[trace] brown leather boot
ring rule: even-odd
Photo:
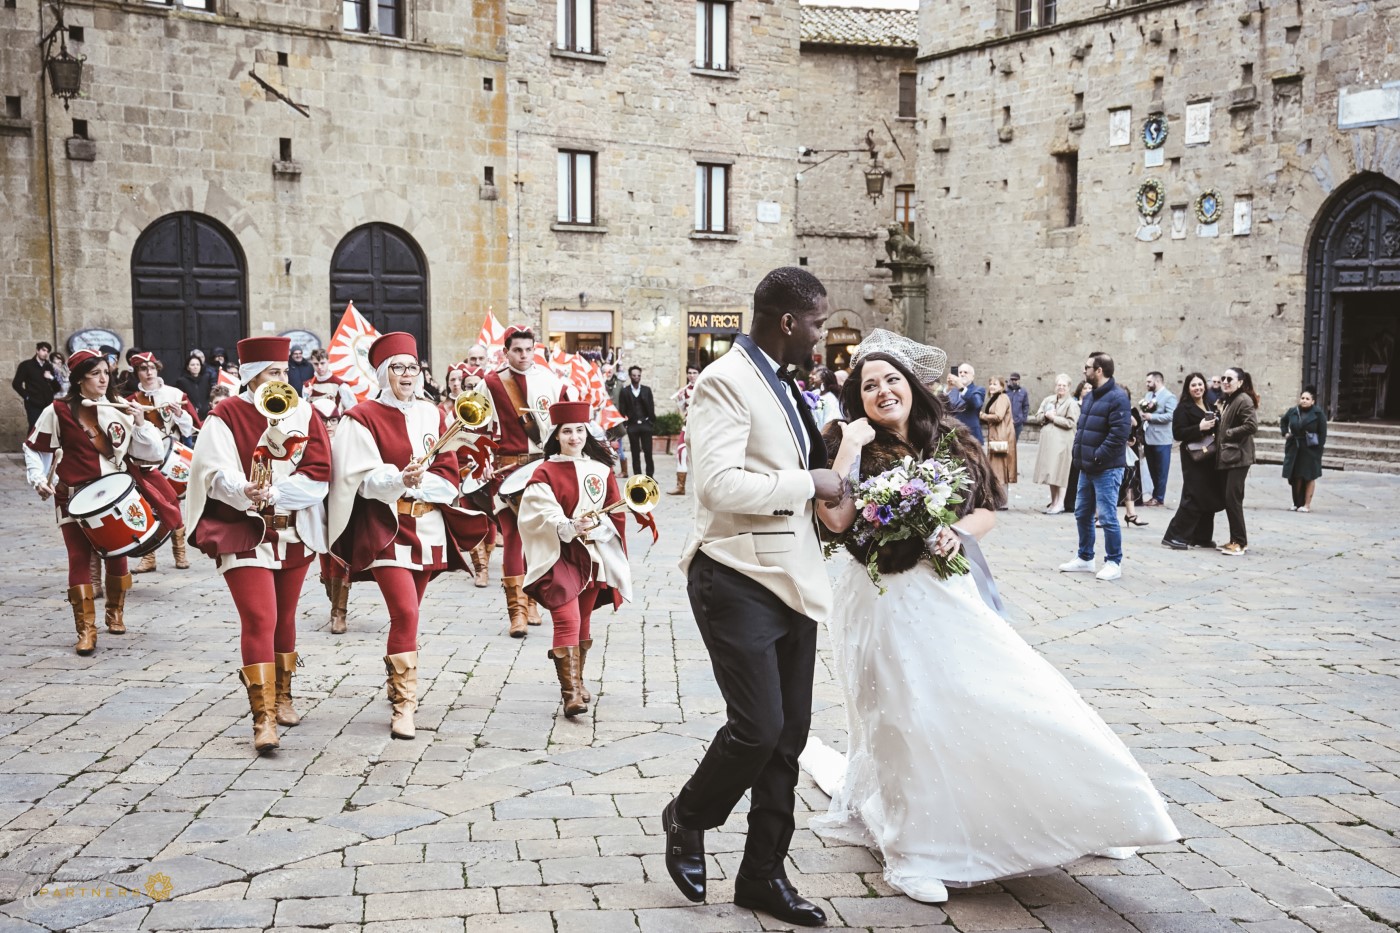
[[[527,621],[528,625],[537,626],[542,624],[542,620],[538,604],[533,598],[526,596],[526,605]]]
[[[299,655],[295,652],[275,653],[276,681],[275,715],[277,724],[284,726],[295,726],[302,720],[292,704],[291,684],[298,662]]]
[[[95,551],[91,553],[89,565],[90,581],[94,589],[94,599],[104,599],[103,582],[104,560]]]
[[[509,616],[510,626],[509,632],[511,637],[520,638],[525,637],[527,630],[527,599],[523,590],[523,576],[503,577],[502,585],[505,592]]]
[[[68,587],[68,600],[72,606],[77,638],[75,649],[78,655],[88,656],[95,650],[97,635],[95,620],[94,587],[89,584]]]
[[[489,584],[489,552],[484,540],[471,550],[471,556],[475,574],[474,579],[474,585],[479,588],[486,588]]]
[[[156,558],[156,552],[153,550],[143,556],[137,566],[130,571],[130,573],[137,574],[152,572],[157,569]]]
[[[130,574],[119,576],[107,575],[106,584],[105,624],[110,634],[126,634],[126,629],[124,622],[124,604],[126,592],[132,587],[132,579]]]
[[[390,728],[392,739],[414,740],[416,733],[413,715],[416,710],[418,651],[385,656],[384,660],[392,697],[394,697]]]
[[[331,602],[330,634],[344,634],[347,630],[347,613],[348,599],[351,583],[349,579],[333,578],[326,583]]]
[[[582,699],[585,704],[591,705],[592,700],[592,696],[586,685],[585,672],[586,659],[593,643],[593,639],[589,638],[580,641],[579,648],[579,682]]]
[[[185,530],[181,528],[174,531],[172,535],[172,551],[176,569],[190,569],[190,565],[187,552]]]
[[[668,495],[682,496],[686,494],[686,486],[688,473],[684,472],[677,472],[677,483],[676,488],[670,491]]]
[[[253,722],[253,741],[255,749],[260,755],[277,748],[280,744],[276,728],[275,716],[276,704],[276,664],[269,662],[242,667],[240,677],[247,691]]]
[[[565,717],[570,719],[588,709],[581,695],[580,652],[578,646],[562,646],[549,649],[548,656],[553,661],[560,685]]]

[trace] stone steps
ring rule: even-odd
[[[1369,423],[1329,423],[1323,462],[1324,469],[1400,474],[1400,425]],[[1274,431],[1266,432],[1263,425],[1255,440],[1256,460],[1261,463],[1281,464],[1284,456],[1284,439]]]

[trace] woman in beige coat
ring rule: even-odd
[[[1051,499],[1045,510],[1044,514],[1062,514],[1065,510],[1065,498],[1072,457],[1073,440],[1080,409],[1079,402],[1070,394],[1070,377],[1064,373],[1056,376],[1055,393],[1045,398],[1031,420],[1041,427],[1033,479],[1035,483],[1049,486]]]
[[[986,400],[978,416],[984,426],[985,438],[993,473],[999,477],[1004,485],[1009,486],[1015,483],[1018,473],[1015,429],[1012,417],[1010,400],[1005,393],[1005,382],[1000,376],[992,376],[988,382]]]

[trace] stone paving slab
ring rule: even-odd
[[[177,572],[164,551],[157,574],[139,576],[129,599],[128,636],[100,635],[96,654],[78,659],[62,590],[63,551],[49,511],[19,486],[17,466],[0,478],[16,507],[0,517],[0,533],[24,542],[0,573],[0,648],[7,670],[0,701],[0,932],[232,929],[388,933],[748,931],[782,928],[771,918],[730,904],[748,803],[708,837],[711,901],[691,906],[666,879],[658,812],[690,773],[724,714],[674,563],[684,538],[687,502],[668,498],[656,512],[664,537],[657,546],[634,540],[635,603],[596,617],[588,683],[598,699],[591,714],[570,722],[558,715],[557,686],[543,656],[547,627],[520,641],[506,637],[496,565],[485,591],[452,574],[435,581],[423,606],[420,730],[416,742],[389,742],[381,660],[388,617],[373,585],[355,585],[347,635],[329,635],[324,593],[309,579],[299,617],[298,700],[304,719],[272,757],[253,756],[237,661],[237,628],[226,591],[207,561]],[[871,851],[825,843],[804,827],[827,799],[804,775],[788,874],[829,913],[829,929],[1113,933],[1372,933],[1400,929],[1400,562],[1400,479],[1352,474],[1324,476],[1310,516],[1287,512],[1287,490],[1271,468],[1256,468],[1249,482],[1250,555],[1236,561],[1203,551],[1171,552],[1157,544],[1171,511],[1142,509],[1149,528],[1125,528],[1125,578],[1114,585],[1052,572],[1073,548],[1073,520],[1039,515],[1042,491],[1021,483],[986,546],[1018,632],[1057,666],[1128,744],[1163,793],[1185,839],[1121,862],[1089,859],[1050,873],[955,891],[946,905],[921,905],[892,891]],[[814,697],[814,734],[843,749],[845,715],[823,631]],[[168,899],[146,893],[156,876],[170,878]]]

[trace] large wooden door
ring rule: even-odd
[[[353,300],[357,309],[380,333],[403,331],[414,335],[422,358],[430,357],[428,317],[428,279],[426,262],[417,244],[407,232],[387,224],[373,223],[354,229],[341,240],[332,257],[330,279],[330,328],[333,333],[349,301]]]
[[[216,346],[227,348],[231,359],[236,342],[247,334],[246,262],[234,235],[212,218],[198,213],[183,212],[166,215],[149,226],[137,241],[131,260],[134,335],[136,346],[155,352],[173,378],[182,370],[188,351],[197,347],[208,353]]]

